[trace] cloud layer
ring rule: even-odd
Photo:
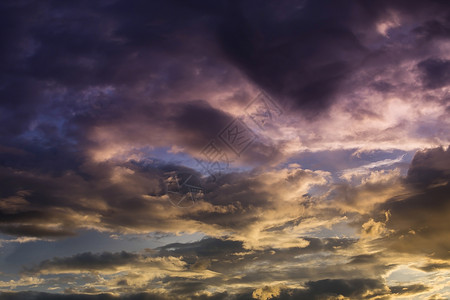
[[[450,296],[448,285],[449,266],[450,166],[449,106],[450,62],[450,18],[448,1],[311,1],[307,0],[265,1],[131,1],[113,0],[66,2],[46,1],[5,1],[0,4],[0,261],[0,299],[304,299],[442,299]],[[60,250],[76,239],[86,246],[80,251]],[[91,240],[86,232],[96,232],[103,242]],[[110,249],[112,241],[120,245],[120,250]],[[35,252],[25,245],[36,245]]]

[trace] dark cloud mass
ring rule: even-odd
[[[412,162],[405,181],[413,187],[413,195],[392,199],[380,205],[379,209],[389,212],[391,216],[386,223],[387,227],[394,230],[394,232],[382,242],[388,244],[396,250],[403,252],[422,253],[439,258],[448,259],[450,245],[447,241],[450,228],[447,221],[450,211],[450,192],[449,179],[450,153],[449,149],[436,148],[428,151],[418,152]]]
[[[269,297],[265,299],[277,299],[281,300],[288,299],[331,299],[341,297],[349,297],[352,299],[375,299],[371,296],[380,297],[388,297],[393,294],[404,294],[415,293],[427,290],[427,287],[420,285],[387,287],[377,280],[356,279],[352,280],[325,280],[312,282],[308,282],[306,289],[285,291],[278,296],[272,297],[273,293],[270,289],[262,289],[263,292],[267,292]],[[18,292],[20,293],[5,293],[0,295],[0,299],[10,300],[21,299],[39,300],[42,299],[78,299],[95,300],[100,299],[108,300],[112,299],[129,300],[152,299],[158,300],[161,299],[182,299],[176,296],[169,296],[146,293],[118,297],[107,294],[89,295],[85,294],[77,295],[55,295],[44,293]],[[225,292],[209,296],[195,296],[189,299],[197,300],[198,299],[231,299],[235,300],[254,299],[255,293],[251,295],[247,293],[232,296]],[[265,295],[261,293],[255,295]]]
[[[423,74],[423,83],[425,87],[430,89],[439,88],[447,86],[450,82],[450,61],[437,59],[430,59],[432,58],[426,60],[419,63],[418,67]]]
[[[278,1],[235,0],[151,1],[137,0],[59,1],[9,0],[0,2],[0,299],[11,299],[347,299],[449,299],[450,218],[450,1],[391,0],[371,1],[286,0]]]

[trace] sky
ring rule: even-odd
[[[0,300],[82,299],[91,300],[188,299],[192,300],[345,299],[450,299],[450,20],[450,2],[445,0],[336,0],[240,0],[127,0],[68,1],[52,0],[5,0],[0,3]]]

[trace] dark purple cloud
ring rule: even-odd
[[[424,261],[414,267],[426,272],[440,272],[448,267],[449,168],[448,127],[448,87],[450,83],[450,5],[448,1],[328,1],[324,0],[246,1],[137,1],[114,0],[63,2],[54,0],[34,1],[1,1],[0,15],[0,232],[9,239],[0,239],[0,247],[41,239],[55,242],[75,235],[81,230],[98,230],[114,238],[129,234],[202,232],[207,238],[193,243],[174,243],[141,252],[85,252],[46,260],[27,267],[21,279],[11,280],[8,274],[0,273],[0,289],[9,284],[15,289],[58,288],[69,282],[77,282],[66,296],[27,292],[0,294],[0,299],[28,298],[33,299],[186,299],[245,299],[269,296],[280,299],[343,297],[360,298],[402,296],[429,292],[435,284],[413,282],[404,286],[385,281],[388,271],[420,256]],[[222,142],[226,156],[235,161],[225,175],[215,180],[202,175],[193,158],[201,158],[200,151],[228,125],[239,116],[245,118],[245,107],[261,90],[267,92],[282,110],[277,121],[260,131],[247,115],[245,121],[258,135],[246,152],[237,155]],[[192,207],[182,210],[170,204],[164,179],[174,171],[199,176],[205,195]],[[396,157],[418,150],[407,170],[409,159]],[[105,286],[92,274],[112,278]],[[103,295],[101,291],[114,291],[123,296]],[[286,286],[268,285],[273,282],[284,282]],[[125,275],[113,272],[123,268]],[[65,272],[68,278],[55,276]]]

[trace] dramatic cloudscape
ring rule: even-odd
[[[450,299],[450,2],[446,0],[334,0],[214,0],[137,0],[59,1],[8,0],[0,2],[0,300],[81,299],[89,300],[188,299],[194,300],[345,299]]]

